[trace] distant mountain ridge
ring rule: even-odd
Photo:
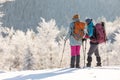
[[[12,27],[12,25],[15,29],[19,29],[25,31],[29,28],[35,30],[38,25],[38,24],[40,21],[40,17],[42,17],[46,19],[46,20],[55,19],[58,26],[61,27],[61,26],[68,27],[70,22],[71,22],[71,17],[76,13],[80,14],[82,22],[83,21],[84,21],[86,17],[90,17],[94,19],[96,19],[103,16],[109,21],[109,20],[112,21],[116,18],[117,15],[118,17],[120,16],[119,11],[120,13],[120,9],[119,6],[120,0],[107,0],[109,1],[103,0],[17,0],[13,1],[8,1],[4,3],[1,3],[0,5],[3,5],[0,8],[0,13],[1,11],[4,15],[0,20],[3,24],[2,26],[5,27]]]

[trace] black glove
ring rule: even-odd
[[[83,38],[82,41],[83,42],[87,40],[88,39]]]

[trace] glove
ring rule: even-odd
[[[88,34],[87,35],[86,33],[85,38],[90,38]]]
[[[86,38],[83,38],[82,41],[83,42],[87,40]]]

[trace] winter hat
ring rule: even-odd
[[[79,15],[77,14],[75,14],[72,19],[78,19],[79,17]]]
[[[89,18],[85,20],[88,24],[93,20],[91,19],[89,19]]]

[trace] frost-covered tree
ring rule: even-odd
[[[22,69],[27,70],[33,70],[34,68],[33,64],[34,66],[34,62],[33,53],[30,52],[30,50],[29,46],[26,50],[25,56],[24,59],[24,65],[23,63],[24,68]]]
[[[44,68],[53,68],[59,66],[57,65],[59,61],[58,59],[59,57],[60,48],[59,50],[58,42],[56,40],[57,35],[59,32],[59,31],[55,22],[55,20],[53,20],[53,19],[48,22],[47,22],[42,18],[41,17],[42,21],[42,22],[39,23],[39,27],[37,28],[38,32],[38,34],[37,34],[40,40],[39,46],[41,47],[39,55],[40,54],[45,55],[40,57],[42,57],[40,61],[41,63],[43,61],[42,65],[44,65]]]
[[[37,69],[45,69],[50,68],[65,67],[69,67],[70,59],[70,50],[69,39],[66,43],[65,48],[64,45],[64,38],[67,31],[66,29],[58,29],[58,27],[54,19],[52,19],[49,21],[45,21],[45,19],[41,18],[41,22],[40,22],[38,27],[37,28],[37,33],[30,29],[25,32],[18,30],[14,30],[14,28],[12,28],[0,27],[0,69],[9,70],[18,70]],[[97,21],[94,22],[105,21],[106,25],[106,31],[108,39],[108,41],[104,44],[100,44],[99,48],[101,57],[102,59],[102,65],[119,65],[120,60],[119,59],[119,55],[120,49],[119,51],[120,46],[119,43],[120,37],[119,39],[120,31],[120,22],[119,18],[116,18],[116,20],[112,22],[108,22],[106,19],[102,18],[101,18]],[[81,46],[81,58],[80,65],[83,66],[84,59],[83,46]],[[89,49],[89,40],[87,41],[86,50],[86,56]],[[95,60],[93,58],[93,64],[96,64]],[[62,58],[62,62],[60,67],[60,62]],[[63,52],[64,49],[64,54]],[[62,56],[63,54],[63,58]]]
[[[103,65],[112,65],[119,64],[119,58],[118,54],[119,50],[118,47],[119,49],[119,42],[118,44],[119,38],[118,40],[119,36],[117,35],[120,35],[119,29],[120,31],[120,24],[119,26],[120,22],[120,18],[116,18],[116,20],[112,22],[109,22],[105,20],[102,21],[105,21],[106,26],[105,24],[105,26],[107,35],[107,39],[108,39],[106,43],[105,44],[101,44],[99,48],[100,50],[101,56],[102,54],[102,59]],[[114,62],[116,61],[117,59],[117,62]],[[115,61],[114,60],[115,58]]]

